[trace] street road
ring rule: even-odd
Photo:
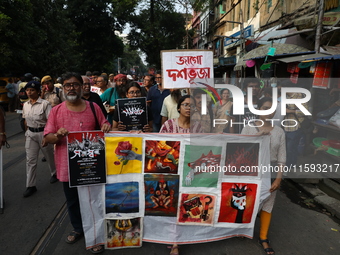
[[[30,197],[24,199],[22,195],[25,190],[25,164],[24,133],[20,128],[18,116],[16,113],[7,113],[6,122],[6,129],[11,149],[3,148],[3,153],[4,173],[3,171],[5,205],[3,214],[0,214],[0,254],[13,255],[38,254],[46,255],[91,254],[85,250],[85,243],[83,239],[72,245],[67,244],[64,240],[67,234],[72,230],[65,208],[65,202],[61,183],[49,184],[50,175],[46,164],[39,159],[37,173],[37,192]],[[321,209],[314,206],[313,200],[309,199],[287,180],[278,194],[273,216],[269,236],[271,243],[277,254],[304,254],[309,255],[340,254],[340,227],[338,222]],[[249,239],[233,238],[217,242],[180,246],[180,253],[184,255],[232,255],[245,254],[250,255],[265,254],[257,242],[259,234],[259,226],[257,221],[253,240]],[[166,245],[147,243],[143,242],[143,248],[114,250],[107,250],[102,254],[131,255],[157,254],[158,255],[169,254],[169,250]],[[314,209],[304,208],[308,206]]]

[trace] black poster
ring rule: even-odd
[[[147,123],[148,125],[146,98],[142,97],[143,98],[134,98],[128,99],[130,98],[122,99],[117,99],[117,102],[119,121],[123,122],[123,125],[125,125],[127,131],[134,130],[143,130],[143,128]]]
[[[106,174],[105,151],[105,147],[104,132],[71,132],[68,136],[68,152],[69,174],[69,183],[70,187],[81,186],[86,186],[95,184],[106,183]]]

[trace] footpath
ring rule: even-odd
[[[325,208],[330,214],[340,220],[340,179],[336,178],[328,178],[324,175],[316,173],[314,174],[309,173],[305,179],[303,175],[294,175],[290,178],[288,180],[294,183],[303,191],[313,198],[315,202]],[[298,165],[312,164],[316,165],[322,163],[320,155],[316,154],[317,155],[312,154],[305,156],[300,156],[298,160]],[[337,167],[337,173],[332,174],[332,177],[340,176],[340,158],[339,163]]]

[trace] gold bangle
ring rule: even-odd
[[[0,135],[6,135],[6,133],[5,132],[1,132]]]

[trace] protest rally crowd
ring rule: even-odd
[[[270,135],[270,160],[272,165],[289,166],[297,163],[299,142],[303,136],[300,125],[283,127],[279,121],[272,124],[269,119],[282,119],[296,120],[298,124],[304,120],[304,114],[293,105],[288,105],[286,116],[282,116],[279,110],[269,115],[257,116],[245,109],[244,115],[233,115],[233,94],[227,89],[219,89],[221,101],[209,100],[205,107],[206,114],[201,114],[203,106],[202,99],[206,91],[200,88],[166,89],[162,88],[162,73],[147,74],[142,77],[134,75],[116,74],[118,75],[87,71],[84,77],[77,73],[68,72],[55,79],[48,74],[40,79],[27,72],[18,82],[11,78],[6,88],[12,95],[9,106],[9,112],[22,107],[22,115],[26,130],[26,171],[27,177],[24,197],[30,197],[37,191],[36,184],[36,171],[39,152],[41,150],[44,156],[43,160],[47,162],[51,176],[50,183],[63,182],[63,186],[69,215],[73,229],[66,239],[66,243],[73,244],[83,236],[83,227],[81,218],[77,188],[70,188],[68,182],[67,146],[66,137],[69,132],[92,130],[101,130],[106,133],[110,131],[127,131],[126,124],[119,119],[117,108],[117,99],[146,97],[148,122],[141,130],[132,132],[189,133],[236,133],[246,135]],[[274,254],[274,250],[270,247],[267,235],[271,219],[271,214],[275,199],[276,192],[279,188],[283,172],[279,172],[274,178],[270,189],[271,195],[260,205],[260,242],[266,254]],[[247,87],[252,89],[252,102],[256,109],[269,110],[273,105],[272,88],[262,88],[260,80],[254,77],[249,77],[244,80],[243,86],[245,97],[245,108],[247,104]],[[254,120],[256,127],[237,125],[231,125],[231,122],[240,123],[246,121]],[[99,253],[104,251],[104,245],[97,245],[90,249],[92,253]],[[171,255],[179,254],[178,245],[174,244],[171,248]],[[0,142],[3,146],[6,140],[4,131],[0,129]],[[287,98],[302,98],[301,93],[289,93]],[[294,87],[292,83],[285,82],[285,84],[278,84],[278,88],[282,87]],[[222,124],[214,125],[214,119],[226,120]],[[280,101],[280,88],[278,97]]]

